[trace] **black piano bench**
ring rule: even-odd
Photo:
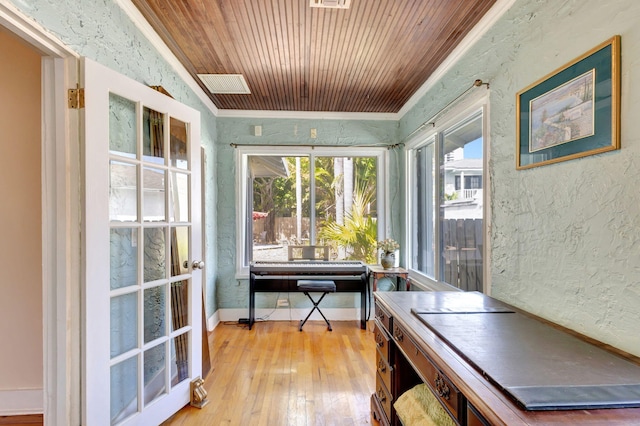
[[[326,280],[298,280],[297,285],[298,291],[302,291],[313,303],[313,307],[305,319],[300,321],[299,331],[302,331],[303,326],[316,309],[327,323],[329,331],[332,331],[331,324],[321,311],[318,306],[324,297],[329,293],[336,292],[336,286],[334,281]],[[316,301],[311,297],[310,292],[322,292],[321,297]]]

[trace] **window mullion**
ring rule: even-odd
[[[443,216],[443,212],[441,207],[443,194],[443,174],[444,156],[443,152],[444,132],[439,132],[435,135],[434,152],[433,160],[436,167],[436,172],[434,178],[435,213],[434,223],[434,277],[437,282],[443,282],[443,277],[442,275],[444,258],[442,254],[442,235],[441,231]]]
[[[310,213],[309,211],[310,219],[310,223],[309,236],[311,245],[316,245],[316,207],[316,193],[315,170],[315,154],[311,153],[309,157],[310,164],[309,167],[309,171],[310,175],[309,179],[310,185]]]

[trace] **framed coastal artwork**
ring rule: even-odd
[[[516,94],[516,169],[525,169],[568,160],[613,150],[620,149],[620,36],[615,36],[539,80]]]

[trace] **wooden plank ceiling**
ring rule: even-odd
[[[468,32],[493,5],[496,0],[352,0],[350,9],[311,8],[308,0],[133,0],[133,2],[219,109],[396,113],[423,84]],[[243,74],[252,94],[210,94],[196,74]]]

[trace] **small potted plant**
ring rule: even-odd
[[[382,252],[380,260],[381,264],[384,269],[390,269],[395,266],[395,262],[396,252],[400,247],[398,243],[392,238],[388,238],[377,242],[377,248]]]

